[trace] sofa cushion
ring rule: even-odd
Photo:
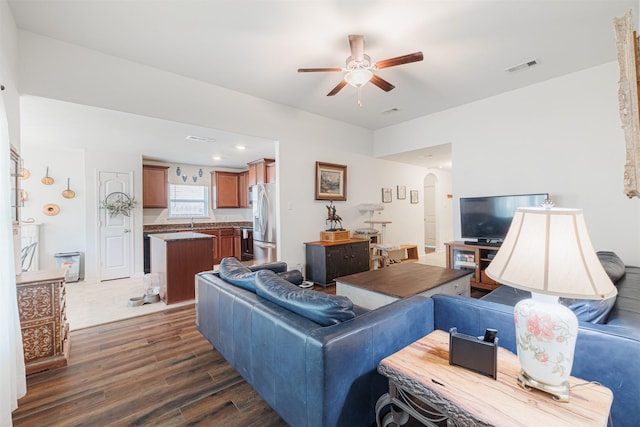
[[[302,289],[283,279],[271,271],[265,270],[256,272],[256,291],[257,295],[319,324],[324,326],[335,325],[355,317],[352,303],[347,297],[328,294],[306,289]]]
[[[269,262],[247,266],[251,271],[255,271],[267,269],[274,271],[276,273],[283,273],[287,271],[287,263],[282,261],[273,261]]]
[[[572,310],[580,321],[602,324],[606,323],[610,312],[614,306],[616,301],[616,296],[601,300],[579,299],[560,298],[560,302]],[[605,271],[615,285],[625,274],[625,266],[623,262],[614,252],[606,251],[598,251],[597,255]]]
[[[616,253],[607,251],[598,251],[597,255],[601,263],[607,274],[610,278],[614,284],[620,280],[625,274],[625,265],[623,261],[618,257]]]
[[[298,270],[289,270],[291,271],[287,271],[278,273],[277,272],[278,276],[291,283],[298,286],[303,283],[303,278],[302,273]]]
[[[577,299],[559,298],[560,303],[566,306],[572,310],[580,321],[602,324],[606,324],[608,316],[616,301],[616,296],[615,296],[602,300]]]
[[[255,281],[255,277],[256,273],[235,258],[231,257],[227,258],[223,258],[219,266],[219,274],[222,279],[232,284],[255,293],[256,292]]]
[[[244,265],[240,261],[233,257],[221,259],[221,261],[218,272],[219,276],[226,281],[249,291],[256,292],[255,279],[255,275],[257,271],[268,270],[276,272],[279,276],[295,285],[300,285],[303,281],[302,273],[298,270],[286,271],[288,265],[283,262],[274,262],[249,266]]]

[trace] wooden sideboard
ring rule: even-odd
[[[69,326],[66,318],[65,277],[66,268],[56,268],[56,269],[25,272],[16,277],[18,307],[22,334],[24,356],[27,374],[66,366],[69,352],[69,345],[68,334]]]
[[[369,270],[369,261],[370,257],[369,246],[369,240],[352,238],[352,239],[337,241],[324,241],[306,242],[306,279],[325,287],[334,282],[337,277],[345,276]]]

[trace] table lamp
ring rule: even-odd
[[[485,271],[488,276],[499,283],[532,292],[532,298],[520,301],[514,308],[517,352],[521,366],[518,382],[525,389],[535,388],[551,394],[555,400],[569,401],[569,387],[568,378],[571,372],[578,329],[578,319],[570,309],[558,303],[558,297],[586,299],[605,299],[616,295],[617,291],[601,264],[591,244],[582,209],[538,208],[518,208],[503,243],[491,263]]]

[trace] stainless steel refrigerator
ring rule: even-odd
[[[250,189],[250,196],[253,212],[253,233],[254,261],[258,263],[277,261],[276,230],[276,216],[275,183],[253,185]]]

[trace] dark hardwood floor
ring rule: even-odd
[[[285,422],[274,412],[221,356],[195,328],[195,306],[186,306],[157,313],[70,332],[71,349],[69,367],[35,374],[27,378],[27,395],[19,401],[19,406],[13,415],[14,426],[124,426],[144,425],[165,426],[286,426]]]

